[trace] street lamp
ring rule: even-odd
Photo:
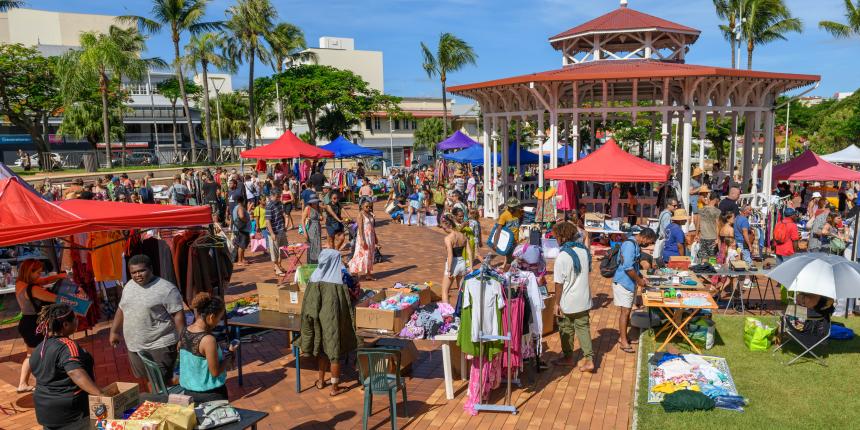
[[[209,77],[209,79],[212,83],[216,93],[216,105],[217,121],[217,125],[219,148],[219,157],[222,160],[219,160],[223,162],[223,147],[221,129],[221,124],[220,103],[219,92],[225,83],[226,79],[222,77]]]

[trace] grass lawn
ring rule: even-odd
[[[715,346],[703,354],[726,358],[739,393],[748,399],[749,404],[743,413],[717,409],[705,412],[665,413],[660,405],[647,403],[648,378],[647,354],[656,348],[652,334],[643,336],[643,350],[638,393],[638,429],[758,429],[860,429],[860,338],[856,337],[850,341],[831,341],[825,348],[828,368],[803,359],[789,367],[782,364],[790,359],[790,354],[779,352],[773,357],[770,352],[751,352],[743,343],[743,316],[714,316],[717,332]],[[860,333],[860,318],[853,317],[849,319],[834,319]],[[770,326],[776,325],[777,317],[758,317]],[[675,343],[684,353],[689,349]]]

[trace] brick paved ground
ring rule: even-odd
[[[599,371],[593,375],[584,375],[566,368],[552,368],[539,374],[530,371],[521,378],[523,386],[514,388],[512,398],[519,411],[518,415],[485,413],[472,417],[463,411],[465,382],[455,381],[456,400],[446,401],[442,381],[441,354],[433,341],[418,341],[419,356],[408,379],[408,407],[412,420],[403,419],[402,404],[398,404],[398,426],[418,429],[433,428],[495,429],[500,428],[629,428],[631,419],[633,386],[635,379],[635,354],[626,354],[615,347],[618,337],[616,308],[611,305],[611,291],[607,281],[595,273],[592,277],[592,291],[595,301],[591,324]],[[294,393],[295,379],[294,362],[282,333],[268,332],[259,343],[243,343],[245,387],[238,387],[235,370],[228,373],[228,384],[231,399],[237,406],[268,411],[270,415],[260,428],[361,428],[363,393],[358,389],[354,373],[345,375],[350,392],[334,398],[329,397],[328,390],[319,391],[312,385],[317,376],[310,362],[302,361],[302,393]],[[375,267],[379,280],[363,286],[386,287],[398,281],[439,282],[443,265],[441,232],[437,229],[397,225],[383,220],[378,232],[387,261]],[[30,395],[15,394],[19,365],[24,357],[24,346],[14,326],[0,328],[0,430],[37,428]],[[107,339],[107,323],[102,323],[88,337],[78,336],[79,342],[95,356],[97,383],[102,386],[115,381],[133,381],[124,348],[110,348]],[[250,257],[253,264],[236,272],[227,294],[229,300],[254,294],[254,281],[274,281],[274,274],[265,254]],[[386,398],[376,397],[370,428],[386,428],[390,427]],[[561,349],[557,332],[545,337],[544,357],[547,362],[558,356]],[[491,400],[499,403],[503,401],[504,389],[498,389]],[[289,238],[297,240],[298,236],[292,231]],[[379,206],[376,213],[384,214]]]

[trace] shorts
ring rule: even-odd
[[[461,257],[454,257],[454,267],[453,271],[449,273],[449,271],[451,264],[446,261],[445,272],[445,277],[459,277],[463,276],[467,274],[467,269],[465,259]]]
[[[420,201],[414,200],[410,200],[410,207],[411,207],[416,210],[421,208],[421,204]]]
[[[22,315],[18,325],[18,331],[28,348],[35,348],[44,340],[44,334],[37,334],[37,315]]]
[[[334,224],[327,224],[326,226],[326,230],[329,236],[333,236],[344,231],[342,223],[336,223]]]
[[[284,203],[283,205],[285,213],[288,215],[293,211],[293,203],[291,202],[287,203]]]
[[[287,236],[285,231],[275,233],[275,235],[268,235],[268,249],[270,256],[271,262],[276,262],[280,261],[281,256],[280,251],[280,247],[288,244]]]
[[[623,286],[617,283],[613,282],[612,286],[613,294],[613,304],[616,306],[630,309],[633,305],[634,296],[634,292],[627,289]]]
[[[241,249],[244,249],[248,247],[250,243],[250,234],[247,232],[235,232],[234,235],[233,242],[235,246]]]
[[[697,258],[701,261],[717,256],[717,243],[716,239],[700,239],[699,244],[699,249],[697,254]]]
[[[166,386],[172,386],[174,371],[178,356],[177,345],[171,345],[171,346],[141,351],[139,351],[157,364],[161,370],[162,378]],[[131,369],[135,377],[143,379],[148,378],[145,365],[136,352],[129,351],[128,354]]]

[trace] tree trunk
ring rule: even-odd
[[[110,132],[110,128],[108,107],[107,84],[107,78],[106,73],[102,70],[100,74],[100,88],[103,112],[102,111],[104,141],[106,146],[105,150],[106,154],[106,164],[108,169],[112,168]]]
[[[307,142],[316,145],[316,128],[315,119],[311,113],[308,110],[305,115],[308,126],[310,137],[311,142]]]
[[[49,134],[49,129],[48,120],[49,114],[50,113],[46,112],[41,115],[42,119],[42,135],[44,151],[42,152],[48,154],[48,157],[40,157],[40,169],[45,170],[47,166],[47,170],[53,170],[53,160],[54,159],[50,158],[51,150]],[[36,143],[36,140],[33,141]],[[50,160],[50,163],[47,161]]]
[[[172,105],[172,134],[174,153],[174,159],[176,162],[176,164],[181,164],[181,159],[179,147],[177,137],[177,124],[175,114],[176,101],[175,99],[171,101]]]
[[[747,51],[747,62],[748,62],[747,66],[748,70],[752,70],[752,65],[753,55],[754,45],[752,42],[748,42]]]
[[[444,138],[448,138],[448,121],[447,106],[446,83],[446,78],[444,73],[441,78],[442,88],[443,113],[443,132]],[[435,149],[434,151],[434,157],[435,155]]]
[[[208,159],[210,163],[215,164],[215,156],[212,139],[211,115],[210,106],[210,99],[208,81],[208,63],[204,59],[201,63],[202,72],[203,76],[204,98],[205,124],[206,138],[205,140],[208,153]]]
[[[286,130],[285,124],[285,120],[283,110],[283,103],[280,94],[279,85],[276,77],[276,92],[277,102],[278,116],[280,131],[283,132]]]
[[[127,139],[125,131],[124,117],[123,108],[124,105],[122,101],[120,101],[119,108],[119,122],[123,128],[123,132],[121,136],[121,153],[120,157],[121,161],[121,165],[123,168],[126,167],[126,161]],[[121,75],[118,75],[117,78],[120,84],[119,95],[122,91],[121,86]]]
[[[254,76],[254,69],[256,50],[252,48],[249,57],[249,81],[248,85],[249,107],[249,131],[248,138],[250,147],[255,147],[255,119],[254,96],[254,86],[253,82]]]
[[[181,60],[179,46],[179,35],[178,31],[174,26],[173,31],[174,52],[175,58],[175,67],[181,95],[188,128],[192,162],[196,161],[196,146],[193,127],[187,95],[185,88],[184,78],[181,65]],[[174,117],[175,115],[175,108],[174,110]]]
[[[736,48],[737,48],[736,44],[737,42],[733,33],[730,37],[731,53],[731,65],[732,69],[735,69],[737,64],[737,55]]]

